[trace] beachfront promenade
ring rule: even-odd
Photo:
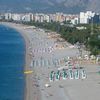
[[[5,25],[11,26],[19,31],[25,39],[26,43],[26,65],[25,70],[32,70],[33,72],[33,73],[26,75],[26,85],[25,100],[100,100],[99,96],[100,90],[100,76],[98,72],[100,66],[95,64],[88,64],[84,63],[77,65],[84,68],[86,72],[87,76],[84,80],[80,78],[76,80],[77,79],[70,79],[68,78],[64,80],[63,79],[57,80],[55,80],[51,82],[49,78],[50,72],[53,71],[57,72],[57,70],[63,66],[65,66],[66,62],[65,60],[68,60],[68,57],[75,58],[75,59],[80,55],[78,50],[76,47],[72,47],[72,45],[66,42],[57,41],[57,38],[52,38],[52,33],[48,32],[45,32],[45,30],[36,28],[32,29],[34,28],[28,26],[16,24],[9,23],[5,23]],[[48,88],[44,85],[49,84]],[[82,54],[86,54],[85,50]]]

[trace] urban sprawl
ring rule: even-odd
[[[52,22],[60,22],[62,25],[64,21],[65,22],[70,21],[70,24],[76,25],[77,24],[88,24],[92,22],[95,23],[99,23],[100,21],[100,14],[98,13],[96,13],[91,11],[87,11],[85,12],[80,12],[80,14],[68,14],[60,13],[50,14],[38,13],[32,14],[34,13],[23,13],[25,14],[19,13],[21,14],[15,13],[4,13],[2,14],[1,12],[0,16],[0,20],[15,21],[30,22],[30,21],[41,22],[49,22],[47,23]]]

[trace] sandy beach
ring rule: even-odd
[[[64,66],[64,59],[68,57],[77,57],[79,56],[79,52],[77,48],[76,47],[72,47],[72,45],[66,42],[58,42],[56,38],[51,38],[51,35],[46,32],[42,29],[35,28],[32,26],[23,25],[11,23],[2,23],[2,24],[13,28],[20,32],[21,34],[24,38],[26,45],[26,59],[25,70],[31,70],[34,72],[26,75],[26,81],[25,96],[25,100],[100,100],[100,95],[99,97],[100,89],[100,77],[99,73],[98,73],[100,69],[100,65],[94,64],[80,63],[80,66],[84,68],[86,72],[87,76],[85,79],[80,79],[82,78],[76,79],[67,79],[63,80],[63,79],[51,81],[50,82],[49,77],[50,73],[53,69],[56,73],[59,67]],[[82,54],[86,54],[85,50]],[[48,84],[49,86],[47,87],[44,85]]]

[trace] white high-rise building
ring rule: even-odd
[[[27,14],[25,14],[21,15],[21,20],[27,22],[33,21],[33,14],[29,13]]]
[[[15,21],[20,21],[21,19],[21,18],[20,14],[12,14],[12,19]]]
[[[35,14],[35,22],[38,22],[36,21],[40,22],[40,18],[39,14]]]
[[[50,16],[48,15],[44,15],[44,21],[49,22],[50,22]]]
[[[40,15],[40,22],[44,22],[44,16],[42,15]]]
[[[30,14],[25,14],[25,20],[26,22],[30,22],[31,20]]]
[[[73,19],[72,18],[71,23],[75,25],[79,23],[79,18],[78,17]]]
[[[87,24],[89,21],[88,16],[85,16],[87,15],[83,12],[80,12],[80,24]]]
[[[11,20],[12,18],[12,14],[10,13],[5,13],[5,20]]]
[[[90,19],[92,18],[90,17],[94,17],[95,13],[94,13],[91,11],[87,11],[86,13],[84,12],[80,12],[80,24],[88,24]]]

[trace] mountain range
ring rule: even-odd
[[[100,14],[100,0],[0,0],[0,12],[17,12],[15,13],[19,12],[17,13],[24,12],[32,12],[37,13],[35,12],[51,13],[60,12],[69,13],[73,13],[75,14],[80,12],[81,11],[91,10],[97,12],[99,12]]]

